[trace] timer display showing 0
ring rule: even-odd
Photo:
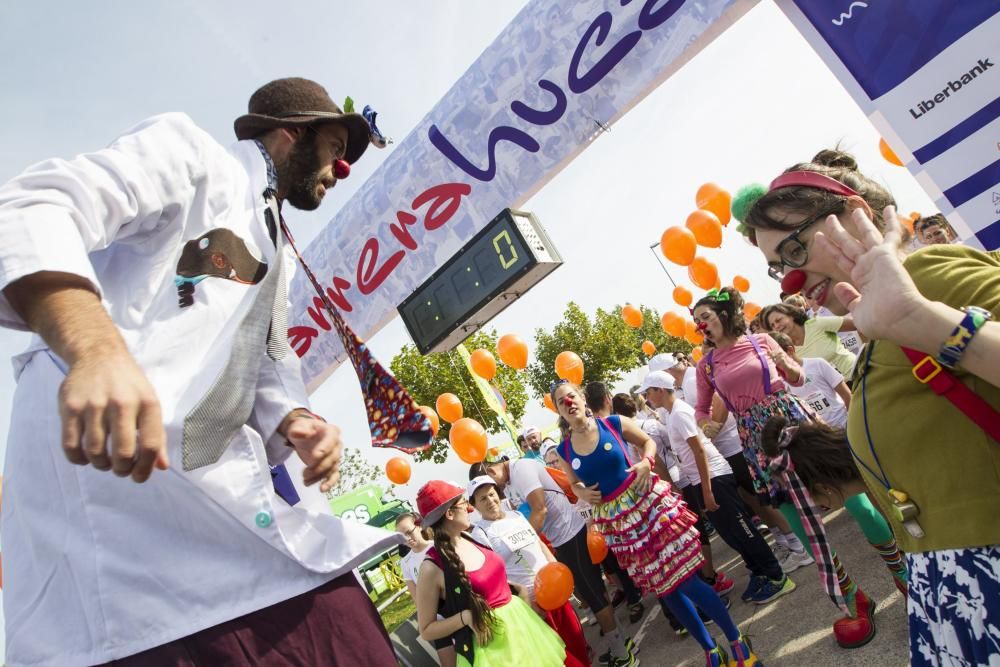
[[[510,217],[503,215],[498,223],[491,224],[461,252],[449,261],[445,267],[408,300],[407,308],[413,328],[414,338],[429,347],[453,329],[453,325],[489,301],[509,283],[513,275],[533,264],[534,259],[529,249],[525,246]]]

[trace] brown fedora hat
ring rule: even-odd
[[[337,123],[348,129],[348,142],[344,159],[352,164],[360,158],[370,144],[370,129],[368,123],[361,114],[343,112],[321,85],[308,79],[293,77],[274,80],[259,88],[249,99],[248,113],[234,120],[234,131],[239,140],[252,139],[271,129],[279,127],[306,126],[324,123]]]

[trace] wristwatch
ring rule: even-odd
[[[944,342],[940,348],[937,360],[941,365],[950,369],[955,369],[966,349],[978,330],[988,321],[992,320],[992,313],[984,309],[974,306],[967,306],[961,309],[965,314],[963,319]]]

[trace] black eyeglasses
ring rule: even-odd
[[[768,275],[773,279],[779,282],[784,278],[784,267],[795,269],[802,267],[808,262],[809,256],[806,244],[798,237],[816,222],[823,220],[830,215],[841,210],[846,200],[845,198],[839,198],[836,205],[799,225],[793,233],[783,239],[777,246],[776,250],[780,261],[768,263]]]

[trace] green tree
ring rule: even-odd
[[[641,349],[642,341],[649,340],[656,346],[657,352],[690,351],[691,345],[685,340],[667,335],[660,326],[660,314],[654,309],[640,305],[644,318],[642,328],[634,329],[625,324],[621,317],[621,306],[617,305],[611,310],[598,309],[591,320],[575,302],[569,302],[561,320],[549,331],[538,327],[535,332],[534,361],[528,366],[528,381],[536,394],[542,397],[556,377],[553,363],[560,352],[567,350],[577,353],[584,362],[585,382],[598,381],[611,385],[621,380],[625,374],[646,363],[647,358]]]
[[[326,495],[330,499],[344,495],[370,483],[380,481],[382,486],[387,492],[391,491],[391,485],[385,476],[383,469],[369,462],[365,457],[361,450],[353,447],[344,447],[339,470],[340,477],[337,483]]]
[[[468,369],[457,351],[420,355],[414,346],[408,344],[391,360],[390,367],[392,372],[418,403],[433,408],[439,395],[448,392],[457,395],[463,406],[463,416],[475,419],[490,433],[500,433],[506,430],[497,415],[489,408],[474,382]],[[523,374],[497,361],[497,373],[491,383],[504,396],[508,412],[516,423],[523,417],[528,396],[522,380]],[[416,456],[417,460],[431,460],[438,463],[445,461],[448,450],[449,424],[441,420],[441,427],[432,447]],[[464,342],[470,351],[481,347],[494,353],[498,337],[494,330],[476,332]]]

